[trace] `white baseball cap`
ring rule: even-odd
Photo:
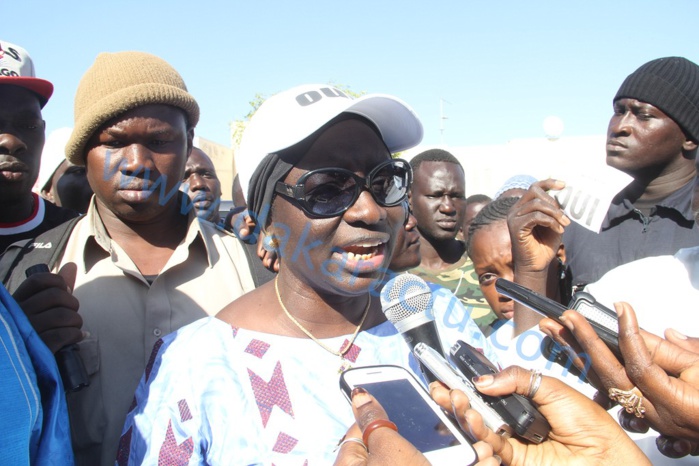
[[[401,151],[417,145],[423,138],[423,127],[416,113],[405,103],[396,97],[380,94],[370,94],[354,99],[341,90],[326,84],[307,84],[290,89],[272,96],[263,103],[252,117],[243,133],[241,144],[236,156],[236,166],[242,190],[246,198],[251,177],[260,162],[267,154],[277,152],[292,146],[302,141],[338,115],[345,112],[358,114],[372,122],[378,129],[384,142],[391,153]]]
[[[0,40],[0,84],[9,84],[19,86],[27,89],[38,95],[42,109],[53,93],[53,85],[48,81],[41,79],[35,77],[35,71],[33,62],[28,53],[25,49],[21,47],[2,40]]]

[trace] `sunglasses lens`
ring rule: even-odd
[[[342,212],[352,205],[356,197],[357,191],[357,184],[354,178],[345,173],[334,171],[316,172],[305,180],[305,197],[306,205],[313,214],[321,216],[331,216],[336,215]]]
[[[312,214],[323,217],[331,217],[340,214],[349,208],[357,199],[362,188],[358,183],[357,176],[345,170],[335,169],[321,169],[310,174],[303,183],[305,206]],[[409,165],[401,161],[393,161],[380,167],[369,175],[369,188],[376,202],[384,206],[393,206],[399,204],[406,196],[410,180],[410,174]]]
[[[378,171],[374,173],[370,180],[371,185],[370,188],[377,202],[385,206],[392,206],[401,202],[406,195],[409,183],[409,171],[404,163],[394,162],[381,167]]]

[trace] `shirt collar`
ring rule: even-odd
[[[216,228],[212,225],[202,225],[207,222],[200,220],[196,215],[195,209],[190,209],[187,213],[186,220],[188,225],[185,237],[173,253],[173,257],[170,261],[172,265],[185,261],[189,254],[203,247],[203,252],[207,258],[209,268],[214,266],[220,257],[212,232]],[[105,252],[105,256],[112,254],[112,240],[107,231],[96,207],[95,197],[93,196],[84,219],[88,226],[87,234],[84,238],[84,245],[83,260],[85,264],[85,271],[89,270],[94,263],[90,264],[88,260],[88,248],[98,247]],[[172,263],[173,258],[178,262]]]
[[[692,209],[692,201],[695,181],[694,177],[690,182],[679,188],[656,204],[656,207],[675,210],[688,221],[694,221],[694,215]],[[609,228],[613,219],[623,217],[627,215],[635,209],[634,204],[621,193],[613,201],[610,207],[602,225],[603,230]]]

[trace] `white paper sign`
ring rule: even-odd
[[[556,198],[568,217],[573,221],[592,231],[599,233],[602,224],[614,196],[632,181],[632,177],[614,168],[596,165],[594,168],[576,167],[576,170],[568,170],[564,173],[555,174],[551,177],[563,181],[567,184],[563,190],[551,190],[548,194]]]

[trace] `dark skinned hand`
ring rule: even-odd
[[[239,213],[232,227],[236,235],[242,240],[250,243],[255,232],[256,222],[249,214],[247,210]],[[259,232],[257,240],[257,255],[262,262],[264,267],[273,272],[279,273],[279,258],[276,251],[268,251],[263,247],[264,241],[264,232]]]
[[[563,181],[548,179],[533,183],[527,191],[512,208],[506,219],[511,240],[512,257],[515,276],[514,281],[526,287],[545,295],[547,294],[548,271],[552,262],[557,256],[564,228],[570,224],[570,220],[560,207],[557,201],[545,191],[565,188]],[[541,318],[539,314],[516,302],[514,308],[515,336],[536,325]]]
[[[79,302],[71,293],[74,285],[77,268],[72,262],[64,265],[58,273],[40,273],[34,274],[22,282],[13,295],[14,298],[27,316],[32,326],[50,350],[55,353],[64,346],[78,342],[84,337],[81,330],[82,324],[82,319],[78,312]]]
[[[517,437],[505,438],[496,434],[485,426],[479,413],[470,408],[468,397],[460,390],[449,390],[440,382],[430,384],[431,396],[444,409],[451,411],[462,427],[475,438],[490,444],[495,454],[502,458],[504,464],[512,466],[538,465],[542,466],[619,464],[650,465],[649,460],[606,411],[593,401],[557,379],[543,376],[540,387],[532,399],[551,426],[551,433],[541,444],[533,444]],[[476,388],[483,393],[496,396],[516,393],[525,396],[529,389],[531,372],[516,366],[512,366],[497,374],[483,376],[475,382]]]
[[[430,464],[420,452],[397,432],[387,428],[380,428],[373,431],[369,437],[368,451],[357,442],[347,442],[339,450],[334,466],[396,465],[407,466],[426,466]],[[364,429],[372,422],[378,419],[388,419],[387,414],[375,398],[362,389],[355,389],[352,394],[352,407],[356,422],[348,431],[344,438],[354,438],[361,439]],[[496,466],[500,464],[499,459],[494,458],[492,448],[486,442],[478,442],[473,445],[479,459],[476,466]]]
[[[512,245],[512,253],[517,272],[542,272],[547,271],[551,261],[556,258],[564,228],[570,224],[570,220],[561,209],[557,201],[545,191],[552,189],[562,189],[566,185],[561,181],[549,179],[534,183],[512,208],[507,219]]]
[[[667,456],[678,457],[698,453],[699,433],[699,339],[687,337],[672,329],[666,330],[664,339],[639,329],[635,313],[628,303],[616,303],[615,308],[619,317],[619,346],[625,362],[620,362],[599,338],[584,317],[574,311],[565,311],[564,316],[565,327],[547,318],[540,323],[541,330],[563,345],[568,345],[580,356],[573,361],[578,365],[587,362],[601,390],[606,392],[611,388],[627,390],[635,386],[644,394],[643,405],[646,411],[643,420],[622,410],[619,422],[628,430],[638,432],[646,431],[649,425],[662,434],[656,443],[660,451]]]

